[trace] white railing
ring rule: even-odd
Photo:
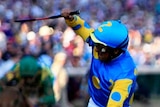
[[[138,69],[138,73],[139,75],[150,74],[157,74],[158,73],[159,75],[160,71],[160,66],[154,67],[156,66],[141,66],[137,67]]]
[[[81,76],[85,75],[88,71],[89,70],[89,66],[85,66],[87,67],[66,67],[67,72],[69,75],[70,76],[77,76],[77,75]],[[141,66],[137,67],[138,71],[138,75],[153,74],[155,74],[160,73],[160,65],[159,67],[147,66]]]

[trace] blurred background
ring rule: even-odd
[[[133,107],[159,107],[160,84],[160,0],[1,0],[0,3],[0,79],[20,60],[22,56],[26,54],[30,54],[36,56],[39,61],[44,64],[48,66],[54,73],[58,68],[53,64],[58,63],[57,65],[61,64],[61,68],[63,68],[67,75],[61,75],[59,80],[61,84],[58,90],[59,90],[63,87],[64,90],[56,92],[61,94],[57,94],[57,103],[60,99],[62,107],[85,107],[88,99],[87,84],[87,76],[90,63],[91,59],[91,49],[79,36],[75,34],[71,28],[67,27],[65,23],[63,18],[45,20],[41,21],[28,22],[18,23],[13,21],[17,19],[37,18],[50,16],[59,14],[63,8],[70,8],[73,10],[81,10],[80,16],[88,22],[93,28],[97,28],[102,21],[114,19],[119,20],[126,24],[129,30],[129,34],[130,40],[128,49],[133,57],[138,69],[138,88],[135,97]],[[68,78],[65,81],[68,81],[64,83],[64,78]]]

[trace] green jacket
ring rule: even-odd
[[[25,80],[25,78],[33,78],[30,83],[25,83],[23,87],[24,91],[29,85],[32,88],[39,88],[38,93],[39,103],[42,104],[55,104],[55,99],[53,89],[53,85],[54,77],[52,73],[48,67],[43,66],[38,63],[37,59],[31,56],[26,56],[22,58],[13,68],[2,80],[8,83],[13,80],[13,79],[17,81],[17,84],[20,83],[21,80]],[[24,92],[25,96],[27,96],[29,91],[27,92],[28,91]]]

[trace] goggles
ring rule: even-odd
[[[101,44],[96,43],[95,45],[97,53],[98,52],[104,53],[108,52],[108,47]]]

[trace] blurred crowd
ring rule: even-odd
[[[0,79],[14,66],[14,64],[20,60],[22,56],[27,55],[31,55],[36,56],[39,62],[49,67],[55,71],[61,69],[57,67],[57,65],[61,66],[74,67],[82,67],[90,65],[91,55],[91,50],[83,41],[79,36],[75,34],[71,28],[67,27],[65,23],[63,18],[45,20],[29,22],[14,22],[15,20],[20,19],[24,19],[46,17],[59,14],[63,8],[70,8],[73,10],[79,10],[81,11],[80,15],[94,28],[97,28],[100,23],[105,20],[109,20],[113,19],[120,20],[128,26],[130,39],[129,46],[129,50],[134,59],[137,66],[148,65],[156,67],[160,65],[160,5],[160,0],[79,0],[81,1],[75,0],[1,0],[0,3]],[[80,84],[82,79],[78,80],[76,77],[76,80],[71,80],[78,83],[75,84]],[[56,60],[61,60],[55,65]],[[54,72],[54,76],[58,74]],[[79,88],[79,85],[74,89]],[[77,93],[74,94],[77,95]]]
[[[107,20],[115,19],[120,20],[127,25],[129,30],[130,42],[129,49],[134,58],[137,65],[150,65],[159,66],[160,60],[160,51],[158,47],[160,42],[159,36],[160,32],[160,20],[160,0],[154,0],[150,1],[142,0],[89,0],[83,0],[79,1],[75,0],[39,0],[0,0],[0,43],[1,63],[7,60],[11,57],[4,54],[9,51],[9,47],[18,54],[26,54],[30,53],[35,54],[39,56],[46,51],[51,51],[47,53],[51,57],[53,57],[58,51],[65,51],[69,57],[74,53],[79,54],[76,56],[83,56],[83,60],[81,64],[85,65],[84,61],[88,61],[90,57],[88,53],[90,53],[90,49],[86,46],[80,38],[76,37],[75,33],[69,28],[65,24],[63,18],[55,19],[51,19],[42,21],[26,22],[19,23],[13,21],[19,19],[24,19],[44,17],[60,14],[61,10],[64,8],[70,8],[73,10],[79,10],[81,11],[80,15],[89,22],[92,27],[96,28],[102,21]],[[15,51],[13,48],[20,49]],[[9,46],[13,43],[14,45]],[[52,58],[50,60],[54,60]],[[49,64],[50,62],[46,62]]]

